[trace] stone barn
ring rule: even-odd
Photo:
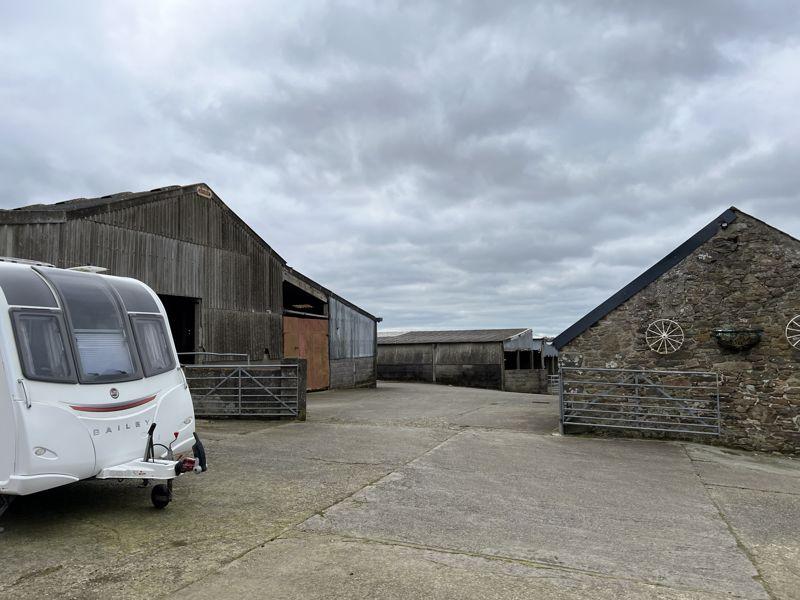
[[[682,245],[555,338],[562,367],[562,423],[594,423],[601,427],[636,428],[659,430],[675,429],[691,437],[756,450],[800,454],[800,241],[783,232],[735,208],[730,208]],[[656,416],[641,417],[653,405],[671,407],[658,409]]]
[[[548,373],[556,372],[557,354],[547,339],[534,337],[530,328],[512,329],[463,330],[445,331],[416,331],[395,335],[384,335],[378,337],[378,379],[397,381],[413,381],[531,393],[547,393]]]

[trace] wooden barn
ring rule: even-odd
[[[526,328],[511,329],[462,330],[446,331],[416,331],[395,335],[383,335],[378,338],[378,379],[398,381],[415,381],[518,392],[547,393],[547,375],[557,370],[557,353],[545,338],[534,338],[531,330]]]
[[[38,204],[0,212],[0,255],[42,261],[61,267],[92,265],[106,268],[110,274],[133,277],[144,281],[158,293],[167,311],[177,348],[185,362],[192,363],[196,352],[246,354],[253,362],[303,355],[308,359],[309,377],[314,375],[314,388],[375,385],[375,317],[318,285],[307,295],[315,300],[307,302],[292,295],[301,275],[286,266],[286,261],[224,203],[206,184],[173,186],[137,193],[124,192],[97,198],[82,198],[51,204]],[[352,351],[340,358],[339,346],[350,344],[352,332],[343,329],[327,331],[328,311],[337,319],[339,304],[371,324],[372,336],[361,339],[357,358],[371,357],[373,366],[370,372],[359,371],[359,377],[327,377],[324,373],[339,370],[338,360],[354,358]],[[326,326],[299,326],[292,318],[321,310],[326,314]]]
[[[618,431],[636,429],[635,435],[669,435],[723,443],[758,450],[800,454],[800,240],[732,207],[554,339],[562,364],[561,418],[565,429],[592,427]]]

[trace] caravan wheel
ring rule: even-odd
[[[155,508],[162,509],[166,507],[171,502],[171,492],[167,485],[161,484],[153,486],[151,493],[151,500]]]

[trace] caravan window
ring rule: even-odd
[[[59,308],[50,289],[40,276],[29,268],[22,267],[16,268],[7,267],[0,271],[0,284],[9,305]]]
[[[76,382],[62,321],[59,314],[44,311],[38,312],[13,310],[12,314],[16,341],[24,375],[27,379],[58,382]]]
[[[108,283],[112,286],[119,295],[123,302],[126,312],[158,313],[159,309],[151,295],[143,285],[136,281],[123,279],[107,279]]]
[[[167,371],[175,367],[174,355],[166,332],[166,328],[163,319],[159,316],[149,316],[137,315],[131,317],[139,351],[144,370],[145,376],[153,376]]]
[[[100,277],[52,269],[42,269],[43,274],[55,285],[65,306],[77,357],[80,380],[87,383],[117,382],[139,378],[138,366],[135,360],[128,327],[119,302],[112,291]]]

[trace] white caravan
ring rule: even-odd
[[[14,496],[29,494],[88,478],[157,481],[150,496],[155,507],[164,508],[172,498],[172,480],[183,472],[206,470],[205,453],[195,430],[193,405],[168,326],[164,308],[155,292],[137,280],[62,269],[14,259],[0,259],[0,515]]]

